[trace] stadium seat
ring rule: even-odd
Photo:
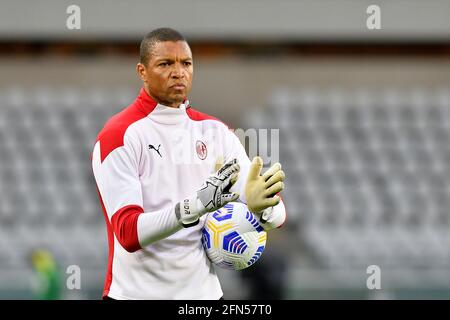
[[[287,174],[285,197],[287,201],[290,223],[298,224],[299,237],[309,246],[311,255],[319,258],[318,263],[326,267],[352,268],[378,264],[395,268],[414,269],[440,267],[450,267],[449,250],[445,248],[449,237],[450,180],[449,169],[450,153],[448,145],[450,138],[450,93],[447,88],[373,89],[342,89],[338,88],[320,89],[309,88],[297,91],[277,90],[269,100],[268,110],[262,110],[258,116],[259,122],[279,129],[286,143],[280,142],[280,159]]]

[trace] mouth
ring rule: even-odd
[[[183,84],[175,84],[170,87],[176,90],[183,90],[187,87]]]

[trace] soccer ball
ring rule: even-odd
[[[226,269],[239,270],[244,269],[254,264],[261,256],[265,248],[267,234],[254,215],[250,212],[245,204],[233,202],[226,205],[220,209],[207,215],[204,226],[202,229],[202,243],[207,255],[211,262],[218,266]]]

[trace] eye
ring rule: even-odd
[[[165,67],[169,65],[168,62],[163,62],[159,64],[158,65],[158,66]]]
[[[193,63],[189,61],[185,61],[184,64],[186,66],[191,66],[192,64]]]

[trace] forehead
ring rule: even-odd
[[[165,41],[163,42],[157,42],[154,46],[152,52],[152,58],[155,59],[167,58],[171,58],[175,59],[176,58],[181,59],[192,58],[192,54],[189,45],[184,41]]]

